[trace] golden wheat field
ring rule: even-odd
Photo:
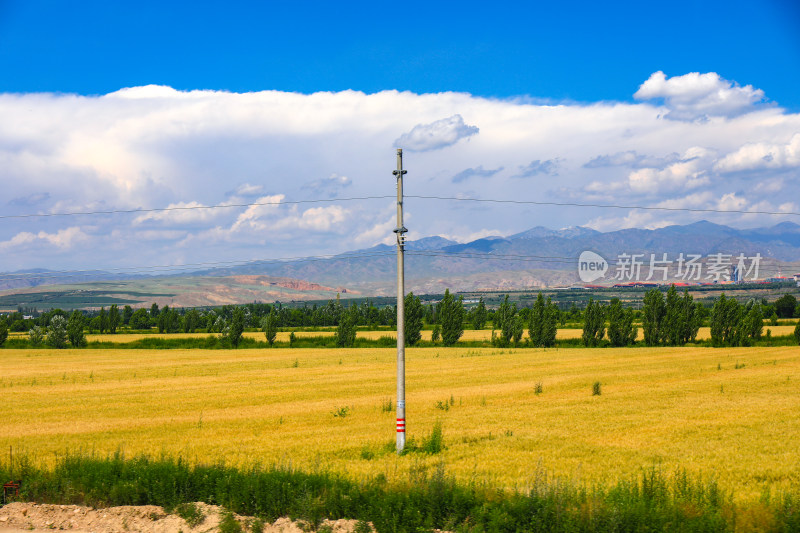
[[[407,413],[409,437],[419,442],[441,421],[446,449],[438,455],[411,454],[398,458],[393,452],[395,414],[387,405],[395,395],[395,349],[85,350],[1,350],[0,355],[0,391],[4,400],[0,421],[0,449],[13,449],[44,465],[67,451],[183,456],[187,460],[241,465],[283,463],[307,469],[326,468],[357,478],[382,474],[398,482],[411,471],[442,466],[458,479],[484,481],[503,487],[525,487],[546,474],[586,484],[612,482],[655,466],[670,474],[680,468],[705,479],[712,477],[744,499],[757,497],[764,488],[800,490],[800,350],[795,347],[765,348],[502,349],[484,348],[411,348],[407,350]],[[601,382],[601,396],[591,394],[595,381]]]

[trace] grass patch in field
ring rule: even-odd
[[[527,490],[503,490],[481,483],[459,483],[440,466],[430,471],[417,466],[408,470],[406,483],[388,483],[382,475],[358,482],[321,470],[311,473],[285,467],[238,469],[221,465],[194,465],[175,459],[126,458],[119,454],[109,458],[65,456],[50,470],[37,469],[22,459],[23,498],[40,502],[89,505],[100,507],[115,505],[158,505],[175,510],[191,523],[202,524],[200,514],[191,502],[200,501],[226,508],[219,531],[242,531],[233,513],[259,517],[251,525],[252,532],[262,529],[264,523],[285,516],[306,521],[311,527],[318,527],[324,519],[359,519],[359,531],[367,531],[371,522],[379,532],[413,532],[437,529],[456,531],[531,531],[554,532],[593,531],[693,531],[736,532],[762,527],[776,531],[797,531],[800,527],[800,503],[795,496],[787,494],[740,505],[713,481],[700,481],[680,471],[669,477],[657,468],[647,469],[630,478],[618,480],[608,486],[586,485],[537,475],[529,481]],[[0,462],[0,477],[10,476],[7,464]]]

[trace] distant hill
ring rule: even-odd
[[[515,286],[522,288],[557,284],[562,285],[577,282],[576,268],[578,255],[585,250],[592,250],[610,259],[622,253],[636,253],[699,254],[703,256],[720,253],[753,255],[759,253],[764,257],[783,262],[800,261],[800,226],[788,221],[771,227],[741,230],[704,221],[691,224],[669,226],[657,229],[625,229],[603,233],[589,228],[574,227],[557,230],[538,227],[506,237],[486,237],[466,243],[458,243],[439,237],[430,237],[407,243],[406,276],[410,287],[461,287],[465,290],[483,288],[483,283],[493,284],[491,288]],[[211,276],[256,273],[312,280],[319,283],[354,287],[366,293],[392,294],[396,269],[395,246],[380,245],[372,248],[353,251],[327,260],[310,263],[254,263],[223,269],[208,270],[199,274]],[[530,275],[520,276],[521,271]]]
[[[694,224],[669,226],[657,229],[625,229],[605,233],[581,226],[555,230],[539,226],[510,236],[491,236],[461,244],[439,236],[432,236],[407,243],[406,266],[407,289],[420,293],[441,293],[446,288],[465,291],[481,289],[523,289],[547,286],[566,286],[577,282],[577,258],[583,251],[591,250],[610,260],[623,253],[668,254],[675,257],[678,253],[706,255],[720,253],[753,255],[759,252],[766,260],[762,278],[777,273],[776,262],[790,263],[800,261],[800,225],[788,221],[770,227],[741,230],[700,220]],[[365,295],[393,295],[395,290],[396,262],[395,245],[381,245],[343,253],[328,259],[309,261],[258,261],[232,267],[209,269],[181,275],[182,279],[194,281],[176,284],[188,290],[206,278],[227,278],[217,285],[236,284],[231,280],[243,276],[263,276],[293,280],[335,289],[323,290],[319,294],[358,293]],[[72,274],[67,278],[42,270],[31,276],[1,275],[0,288],[19,289],[53,284],[102,282],[111,285],[124,281],[123,277],[105,273]],[[253,302],[254,292],[245,290],[238,294]],[[791,275],[796,267],[787,264],[784,274]],[[147,280],[176,278],[148,278],[140,276],[132,279]],[[311,293],[306,291],[296,299],[305,299]],[[189,300],[211,302],[211,298]]]

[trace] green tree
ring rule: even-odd
[[[792,318],[797,304],[797,300],[792,294],[786,294],[776,300],[775,304],[776,312],[779,318]]]
[[[548,297],[545,309],[545,325],[542,331],[542,346],[547,347],[555,346],[556,342],[558,324],[562,314],[557,305],[552,302],[551,297]]]
[[[629,308],[623,308],[621,301],[617,298],[612,298],[610,304],[607,309],[608,327],[608,337],[611,345],[615,347],[621,347],[633,345],[635,341],[637,330],[633,325],[633,310]]]
[[[269,313],[262,321],[262,329],[265,334],[268,343],[271,348],[274,343],[277,336],[278,329],[277,324],[277,315],[274,308],[272,308]]]
[[[471,318],[471,322],[475,330],[482,330],[486,323],[488,318],[488,313],[482,296],[479,300],[478,305],[470,312]]]
[[[44,329],[40,326],[34,326],[29,332],[29,342],[31,346],[35,347],[39,347],[44,343],[45,337],[45,333]]]
[[[98,315],[99,320],[98,321],[99,331],[102,335],[108,328],[108,318],[107,313],[104,307],[102,307]]]
[[[151,321],[146,310],[144,308],[140,308],[133,313],[129,322],[130,329],[141,330],[145,330],[150,328]]]
[[[222,336],[225,342],[228,342],[232,347],[236,348],[241,341],[244,330],[244,310],[240,307],[236,307],[233,312],[230,321],[226,323]]]
[[[666,313],[666,307],[662,293],[657,289],[651,289],[645,295],[643,300],[642,319],[644,341],[647,346],[656,346],[664,342],[665,337],[664,320]]]
[[[52,317],[49,324],[46,338],[46,342],[49,346],[60,349],[66,347],[67,343],[67,333],[66,329],[67,321],[62,315],[57,315]]]
[[[531,309],[529,316],[528,328],[529,338],[532,345],[537,347],[543,345],[544,332],[546,324],[546,307],[543,295],[539,292],[536,300]]]
[[[441,327],[439,324],[435,324],[432,330],[431,337],[431,342],[434,343],[438,342],[441,338]]]
[[[421,340],[421,332],[423,325],[424,310],[419,298],[413,295],[413,292],[409,292],[404,299],[404,333],[406,346],[413,346]]]
[[[503,301],[495,313],[494,323],[494,327],[500,329],[500,336],[498,343],[502,346],[507,346],[510,344],[517,326],[517,319],[516,321],[517,309],[516,304],[510,304],[508,295],[505,296]]]
[[[122,312],[122,322],[124,325],[128,325],[133,314],[133,308],[129,305],[125,305]]]
[[[682,300],[679,296],[673,283],[668,289],[665,300],[665,308],[664,317],[660,329],[660,333],[661,343],[676,346],[685,344],[684,335],[686,328],[685,322],[689,320]]]
[[[185,313],[183,318],[182,327],[184,333],[194,333],[199,326],[201,322],[201,317],[199,312],[195,309],[191,309]]]
[[[603,306],[591,298],[590,299],[584,311],[584,325],[582,339],[585,346],[597,347],[603,338],[605,333],[605,314]]]
[[[797,324],[795,327],[794,331],[794,335],[796,343],[800,344],[800,322],[799,320]]]
[[[463,334],[463,324],[465,316],[465,312],[463,306],[463,300],[460,295],[457,300],[446,288],[445,294],[439,305],[439,320],[441,324],[441,332],[442,342],[444,346],[453,346]]]
[[[74,347],[84,347],[87,343],[84,331],[84,315],[77,310],[74,310],[70,316],[66,326],[67,336],[70,344]]]
[[[711,311],[710,324],[712,344],[716,346],[738,346],[746,343],[746,336],[743,335],[743,319],[741,307],[735,298],[726,298],[723,292],[715,303]]]
[[[342,314],[340,318],[336,333],[336,342],[339,347],[352,347],[355,343],[357,328],[358,310],[356,305],[352,304],[348,311]]]
[[[758,340],[762,337],[763,329],[763,322],[764,318],[760,304],[751,301],[748,305],[743,320],[743,334],[754,341]]]
[[[121,318],[117,304],[113,304],[110,308],[108,314],[108,329],[111,334],[115,334],[118,327],[120,326]]]
[[[0,317],[0,347],[4,344],[7,339],[8,335],[8,326],[7,321],[5,317]]]
[[[159,308],[158,304],[154,302],[151,306],[150,311],[150,318],[154,320],[158,317],[159,313]]]
[[[693,303],[693,297],[689,294],[688,289],[684,289],[684,293],[681,302],[681,308],[685,318],[682,320],[681,324],[684,329],[681,333],[680,344],[683,345],[689,342],[695,342],[699,328],[702,322],[702,317],[705,310],[700,303]]]

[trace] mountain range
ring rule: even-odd
[[[406,243],[406,287],[418,293],[442,293],[446,287],[455,290],[502,289],[506,290],[569,285],[577,282],[577,257],[585,250],[593,251],[610,260],[623,253],[666,254],[744,254],[750,256],[759,253],[766,258],[763,277],[776,274],[782,267],[789,276],[797,267],[788,263],[800,261],[800,225],[787,221],[767,228],[738,229],[705,221],[652,229],[626,229],[604,232],[582,227],[572,227],[556,230],[540,226],[509,236],[490,236],[462,244],[436,235]],[[182,273],[181,277],[233,279],[237,276],[265,276],[295,279],[331,287],[341,287],[362,295],[393,295],[395,290],[396,262],[396,246],[381,244],[373,247],[344,253],[329,258],[300,261],[257,261],[235,266]],[[100,281],[107,285],[125,278],[117,274],[95,273],[68,274],[66,278],[41,269],[32,276],[0,275],[0,290],[45,285]],[[143,279],[141,275],[126,279]]]

